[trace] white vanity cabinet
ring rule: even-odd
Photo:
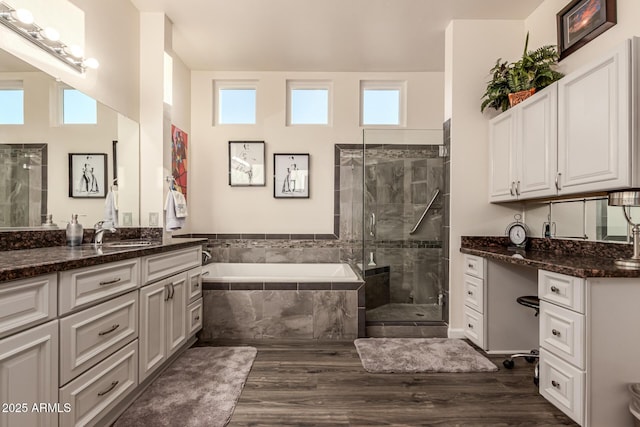
[[[555,195],[556,191],[555,183],[556,169],[557,135],[557,82],[548,87],[493,119],[489,124],[490,136],[489,153],[490,187],[489,202],[497,202],[540,197]]]
[[[628,383],[640,382],[640,371],[637,364],[640,359],[640,341],[635,338],[634,325],[640,324],[640,312],[637,308],[637,303],[640,299],[640,278],[590,278],[586,279],[540,270],[538,277],[538,292],[540,299],[540,377],[539,390],[543,396],[582,426],[634,426],[634,419],[628,408],[629,402]]]

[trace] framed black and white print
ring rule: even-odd
[[[274,198],[309,198],[309,170],[310,158],[309,154],[274,154]]]
[[[229,141],[229,186],[266,186],[265,167],[265,145],[264,141]]]
[[[107,169],[107,154],[103,153],[68,153],[69,167],[69,197],[76,198],[106,198]]]

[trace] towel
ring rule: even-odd
[[[111,188],[106,196],[104,212],[104,221],[103,228],[114,228],[118,227],[118,217],[117,194],[117,190]]]
[[[184,225],[185,221],[185,217],[178,217],[177,214],[175,202],[174,197],[172,194],[173,193],[170,189],[165,204],[166,215],[165,216],[165,223],[166,231],[173,231],[181,229]]]
[[[180,218],[184,218],[188,216],[187,210],[186,199],[180,191],[176,190],[170,190],[174,200],[174,204],[176,213],[176,217]]]

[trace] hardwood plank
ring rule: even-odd
[[[541,396],[533,382],[533,365],[519,360],[513,371],[502,368],[503,356],[487,356],[501,369],[492,373],[450,373],[370,374],[363,369],[355,347],[351,341],[325,342],[302,340],[259,341],[243,340],[225,340],[197,345],[250,345],[258,348],[258,354],[229,426],[472,426],[555,426],[576,424]]]

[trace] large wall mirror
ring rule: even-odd
[[[0,125],[0,231],[42,227],[48,214],[59,228],[64,228],[73,214],[79,214],[81,223],[87,228],[104,218],[105,194],[112,188],[116,193],[120,226],[140,226],[139,189],[139,124],[100,103],[94,101],[27,63],[0,49],[0,89],[0,95],[11,97],[9,91],[22,97],[22,117],[5,119]],[[99,191],[79,197],[70,193],[77,176],[85,171],[76,171],[70,174],[72,154],[86,157],[87,172],[100,167]],[[71,118],[69,105],[63,107],[72,96],[78,96],[79,115],[90,109],[82,106],[83,99],[94,104],[93,118],[75,120]],[[106,182],[101,170],[106,167]]]
[[[524,217],[533,237],[547,237],[563,239],[575,239],[591,241],[617,242],[626,243],[631,242],[631,231],[623,214],[622,207],[616,206],[608,206],[607,196],[600,197],[580,198],[547,202],[527,202],[524,209]],[[630,215],[636,222],[640,221],[640,208],[627,208]]]

